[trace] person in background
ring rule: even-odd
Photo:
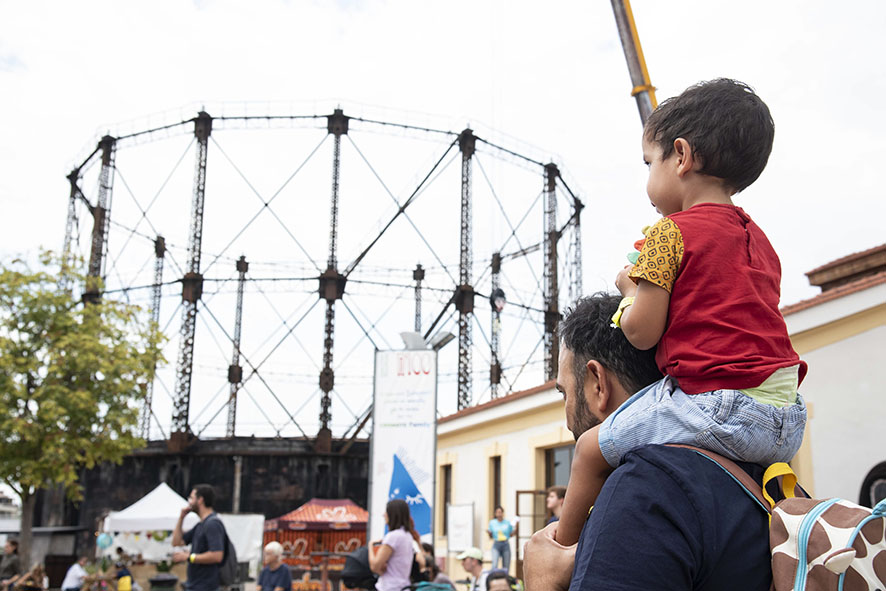
[[[382,540],[378,540],[371,543],[369,549],[369,557],[370,569],[379,576],[376,586],[377,591],[400,591],[411,584],[410,577],[415,552],[413,548],[414,539],[412,534],[411,517],[407,503],[400,499],[393,499],[386,504],[385,521],[389,530]]]
[[[37,563],[28,572],[22,575],[10,583],[10,587],[17,590],[28,591],[38,591],[47,589],[48,585],[48,578],[46,575],[45,569],[42,563]]]
[[[188,561],[186,591],[217,591],[220,587],[220,565],[224,558],[224,554],[226,534],[224,526],[214,510],[214,488],[207,484],[198,484],[192,490],[188,499],[188,505],[181,510],[179,518],[173,531],[172,546],[191,545],[191,552],[177,550],[172,557],[174,563]],[[183,522],[188,513],[193,511],[199,516],[200,522],[187,532],[183,532]]]
[[[76,562],[68,569],[61,585],[61,591],[79,591],[83,585],[88,574],[84,568],[87,562],[87,556],[80,556]]]
[[[292,586],[291,572],[288,565],[282,563],[283,547],[279,542],[273,541],[265,546],[263,554],[263,561],[264,567],[259,576],[258,582],[256,586],[256,591],[290,591]]]
[[[117,569],[115,576],[116,584],[116,591],[133,591],[133,578],[131,573],[123,561],[118,561],[115,565]],[[122,552],[117,554],[119,555],[123,553]]]
[[[547,509],[552,512],[552,516],[548,520],[546,524],[550,524],[559,520],[560,514],[566,493],[566,487],[560,486],[552,486],[547,489],[546,506]]]
[[[10,538],[6,542],[4,546],[4,553],[0,565],[0,589],[5,591],[12,580],[22,574],[21,564],[18,554],[18,541]]]
[[[490,520],[487,530],[488,534],[493,541],[491,553],[491,569],[498,568],[499,560],[501,558],[501,568],[507,572],[509,568],[510,560],[510,547],[509,538],[514,535],[515,531],[513,524],[511,522],[504,519],[504,514],[503,507],[497,506],[494,511],[494,519]]]
[[[482,565],[483,553],[478,547],[470,547],[458,555],[457,559],[462,561],[462,566],[470,577],[469,591],[483,591],[486,587],[486,580],[489,573],[482,569]]]
[[[426,570],[428,574],[428,581],[435,584],[448,585],[455,591],[455,584],[447,574],[441,571],[436,561],[434,547],[430,544],[424,541],[422,547],[426,562]]]
[[[486,580],[486,591],[517,591],[522,589],[516,579],[507,574],[507,572],[500,570],[495,570],[490,572]]]

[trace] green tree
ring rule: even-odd
[[[78,480],[78,471],[104,461],[121,462],[125,455],[143,444],[136,431],[140,404],[157,362],[162,361],[159,332],[140,308],[105,297],[84,305],[79,295],[59,286],[84,285],[84,277],[77,271],[61,265],[51,253],[42,253],[38,270],[19,260],[0,264],[0,441],[0,477],[20,496],[22,507],[20,554],[24,564],[29,560],[36,490],[61,485],[71,499],[78,500],[83,495]]]

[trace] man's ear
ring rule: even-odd
[[[677,138],[674,142],[674,149],[677,159],[677,166],[676,171],[678,176],[683,177],[689,172],[693,170],[696,160],[694,153],[688,141],[683,138]]]
[[[609,376],[608,370],[596,360],[591,359],[587,363],[587,374],[585,384],[585,397],[590,410],[597,410],[596,415],[604,413],[609,404],[611,393],[611,389],[608,384]]]

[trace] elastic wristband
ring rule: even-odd
[[[189,562],[191,563],[195,563],[196,554],[195,553],[191,553],[189,557]]]
[[[634,303],[635,297],[633,296],[629,296],[627,297],[623,297],[619,305],[617,311],[613,315],[611,319],[612,324],[610,325],[614,328],[619,328],[621,327],[620,323],[623,313],[626,308]]]

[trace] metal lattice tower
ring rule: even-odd
[[[422,282],[425,276],[425,272],[421,264],[417,264],[416,268],[413,272],[413,278],[416,283],[415,286],[415,314],[414,331],[420,333],[421,331],[421,317],[422,297],[421,288]]]
[[[490,368],[490,384],[491,398],[495,399],[500,395],[498,390],[502,373],[500,361],[501,349],[500,341],[501,333],[501,322],[500,318],[501,314],[494,299],[499,295],[500,287],[501,253],[497,252],[492,254],[491,271],[491,291],[490,302],[492,309],[492,324],[491,329],[490,352],[491,359]]]
[[[340,166],[340,150],[341,136],[348,133],[348,118],[341,109],[337,109],[327,118],[327,131],[334,136],[330,230],[328,265],[326,271],[321,274],[319,282],[320,297],[326,300],[323,364],[319,378],[321,393],[320,425],[315,446],[318,451],[327,452],[331,451],[331,430],[329,426],[331,419],[331,393],[334,387],[333,351],[334,347],[335,302],[343,297],[346,279],[337,269],[337,250]]]
[[[458,324],[459,331],[458,338],[458,397],[457,406],[459,410],[470,406],[472,397],[472,367],[471,358],[472,336],[471,332],[474,301],[474,292],[471,284],[473,259],[472,244],[472,160],[475,149],[476,139],[471,129],[465,129],[459,136],[458,142],[462,157],[461,184],[460,250],[459,273],[459,283],[456,294],[455,303],[459,313]]]
[[[584,205],[576,196],[573,200],[573,244],[572,242],[573,257],[572,280],[570,284],[570,303],[574,303],[583,295],[582,274],[582,252],[581,229],[580,218]]]
[[[189,257],[186,272],[182,280],[183,285],[182,292],[183,308],[180,335],[180,343],[176,374],[176,381],[170,446],[175,448],[186,444],[190,430],[189,421],[190,394],[193,365],[194,341],[196,328],[197,304],[202,294],[203,278],[200,272],[208,141],[212,128],[212,118],[208,113],[200,111],[194,121],[197,146],[189,238]]]
[[[558,366],[559,344],[555,332],[560,319],[559,304],[557,243],[559,239],[559,231],[557,227],[557,206],[556,185],[559,174],[559,169],[555,164],[549,163],[544,166],[544,201],[545,205],[544,222],[544,282],[545,324],[544,342],[545,380],[551,380],[556,378]]]
[[[107,251],[108,234],[110,223],[110,210],[114,179],[116,139],[110,136],[104,136],[99,142],[99,148],[101,152],[101,168],[99,176],[99,191],[96,205],[90,209],[93,216],[93,227],[90,256],[87,271],[87,285],[84,294],[84,300],[93,301],[99,297],[100,283],[105,279],[105,266]]]
[[[154,281],[152,285],[150,314],[153,327],[159,327],[161,298],[162,294],[162,282],[166,249],[164,236],[157,236],[154,242],[155,252]],[[140,436],[147,441],[150,436],[150,422],[152,411],[154,380],[152,380],[146,385],[144,403],[140,417],[139,426]],[[156,359],[153,364],[152,375],[156,370]]]
[[[235,325],[234,329],[232,362],[228,369],[228,379],[230,386],[230,393],[228,405],[226,436],[230,438],[235,437],[237,400],[237,396],[242,382],[243,372],[240,363],[240,349],[242,326],[243,300],[245,281],[245,276],[248,270],[248,264],[244,255],[235,263],[238,274],[237,299],[235,311]]]
[[[70,184],[70,192],[66,222],[66,227],[63,247],[62,252],[62,266],[66,269],[70,269],[74,262],[74,243],[75,239],[74,234],[75,228],[79,228],[77,205],[78,198],[83,198],[78,184],[80,177],[80,168],[75,168],[67,177]],[[61,290],[68,291],[71,287],[68,283],[64,273],[59,286]]]

